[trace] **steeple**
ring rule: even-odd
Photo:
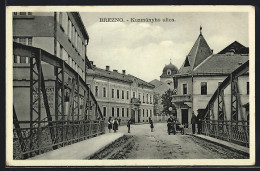
[[[200,25],[200,33],[197,39],[189,53],[186,57],[185,61],[184,62],[179,71],[179,73],[191,73],[196,66],[197,66],[208,57],[212,54],[212,52],[209,46],[201,33],[202,28]]]

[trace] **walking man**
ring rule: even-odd
[[[128,131],[129,134],[130,132],[131,119],[129,119],[127,123]]]
[[[195,134],[195,130],[196,120],[196,114],[195,116],[194,112],[193,110],[191,119],[192,129],[192,133]]]
[[[202,116],[201,112],[198,111],[197,120],[197,121],[198,134],[201,134],[202,128]]]

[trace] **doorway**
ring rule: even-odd
[[[135,122],[135,110],[131,109],[131,119],[134,124]]]
[[[182,115],[182,124],[185,125],[186,128],[188,128],[188,109],[181,109]]]

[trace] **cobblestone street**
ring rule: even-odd
[[[239,153],[225,148],[218,145],[204,140],[190,135],[182,135],[179,133],[175,135],[172,134],[170,135],[167,134],[167,128],[165,123],[156,123],[155,126],[154,132],[151,132],[150,129],[149,124],[139,125],[131,125],[131,133],[127,133],[127,127],[123,126],[119,127],[119,132],[125,133],[127,135],[131,138],[133,142],[131,146],[127,145],[127,149],[123,149],[119,147],[117,154],[110,158],[113,159],[219,159],[223,158],[228,159],[234,159],[232,158],[241,159],[249,157]],[[111,146],[111,148],[116,148],[119,144],[116,146]],[[110,134],[114,134],[112,131]],[[112,150],[116,152],[116,149]]]

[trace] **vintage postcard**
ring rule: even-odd
[[[6,67],[7,102],[6,125],[6,165],[11,166],[159,166],[224,165],[241,166],[254,165],[255,161],[255,15],[254,6],[88,6],[6,6],[6,13]]]

